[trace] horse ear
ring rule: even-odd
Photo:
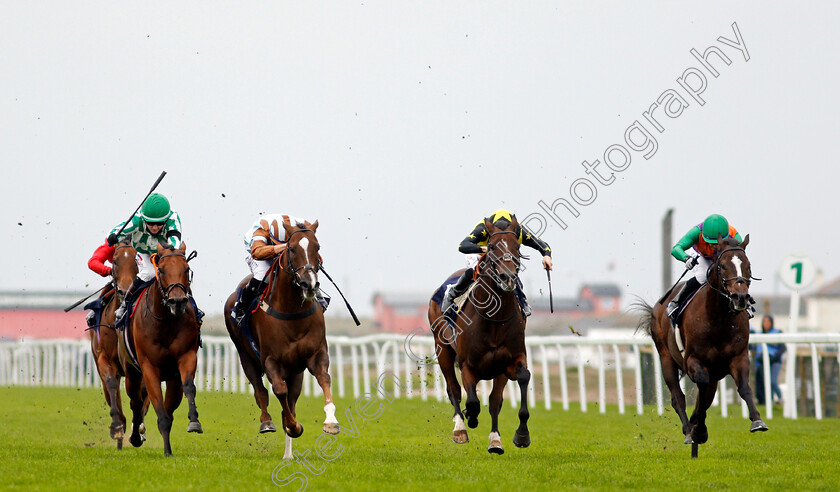
[[[512,214],[511,216],[512,220],[511,224],[512,224],[515,231],[518,230],[519,226],[518,219],[517,219],[515,214]]]
[[[724,238],[723,237],[721,234],[718,234],[717,239],[717,244],[721,244]]]
[[[315,222],[311,224],[310,228],[313,232],[313,234],[317,230],[319,223],[317,219],[316,220]]]
[[[182,242],[180,247],[179,250],[182,253],[186,251],[186,247],[185,242]]]
[[[157,252],[162,255],[164,251],[164,248],[160,241],[157,244]]]
[[[492,222],[490,222],[488,218],[484,218],[484,224],[486,231],[487,229],[488,234],[492,234],[492,233],[497,231],[496,227],[494,226]]]
[[[747,234],[739,246],[745,249],[749,243],[749,234]]]
[[[284,221],[283,220],[282,224],[285,231],[285,235],[284,238],[289,237],[294,228],[295,227],[290,224],[288,224]]]

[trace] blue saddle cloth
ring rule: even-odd
[[[455,284],[461,276],[460,273],[452,276],[445,280],[441,286],[436,290],[431,299],[432,301],[441,306],[443,300],[447,290],[450,286]]]

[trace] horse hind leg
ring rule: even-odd
[[[254,391],[254,397],[257,404],[261,411],[260,418],[260,426],[259,433],[263,433],[276,432],[276,428],[267,409],[269,402],[269,394],[263,382],[263,372],[258,363],[252,359],[245,353],[240,345],[236,342],[236,347],[238,351],[241,366]]]
[[[282,420],[284,429],[287,434],[293,438],[299,437],[303,432],[303,426],[295,418],[294,413],[291,408],[288,397],[289,393],[289,389],[286,383],[281,376],[280,368],[277,362],[269,357],[266,361],[266,372],[272,387],[272,390],[282,407]]]
[[[663,377],[671,395],[671,404],[681,421],[682,427],[682,432],[685,437],[684,444],[691,444],[691,430],[689,421],[686,412],[686,401],[685,396],[679,384],[679,369],[675,361],[671,357],[667,350],[664,354],[660,352],[660,359]]]
[[[461,386],[457,379],[454,367],[455,352],[449,345],[438,345],[439,353],[438,360],[440,368],[445,380],[447,388],[447,394],[454,410],[452,419],[454,424],[452,439],[454,443],[461,444],[469,442],[468,433],[464,421],[464,415],[461,411],[460,405],[461,401]]]
[[[130,407],[132,411],[132,432],[129,438],[131,445],[135,447],[140,447],[144,441],[145,427],[143,423],[146,407],[146,401],[142,389],[142,377],[137,371],[132,368],[127,368],[125,381],[126,391],[130,399]]]
[[[710,383],[698,383],[698,394],[697,403],[694,411],[690,419],[692,444],[704,444],[708,439],[708,430],[706,424],[707,411],[714,399],[719,382],[715,381]]]
[[[112,421],[110,428],[110,435],[111,439],[117,440],[118,448],[121,448],[121,442],[124,436],[125,430],[125,418],[122,414],[119,403],[119,381],[114,375],[108,375],[104,382],[108,396],[109,396],[110,414]]]

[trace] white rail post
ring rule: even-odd
[[[481,400],[483,405],[488,407],[489,401],[489,396],[490,390],[488,389],[489,385],[488,380],[480,380],[479,385],[479,391],[481,395]]]
[[[418,357],[422,362],[418,365],[420,378],[420,386],[421,400],[426,402],[428,398],[427,385],[427,379],[429,376],[428,363],[426,365],[425,346],[421,344],[418,347],[418,351],[417,353]]]
[[[395,377],[399,379],[400,373],[400,347],[395,340],[392,344],[393,356],[393,366],[392,370]],[[393,383],[394,398],[399,398],[401,395],[401,391],[400,386],[395,380]]]
[[[587,401],[585,377],[584,362],[583,352],[582,349],[582,345],[578,344],[577,346],[578,360],[578,375],[579,383],[580,403],[580,407],[582,412],[587,412]]]
[[[771,365],[769,359],[768,347],[766,343],[762,343],[762,363],[763,369],[761,377],[763,378],[766,410],[766,417],[771,420],[772,417],[772,402],[771,369]]]
[[[564,351],[562,345],[558,343],[557,345],[560,383],[561,385],[561,390],[562,406],[563,410],[568,411],[570,407],[569,401],[568,388],[567,376],[564,357]]]
[[[812,367],[812,381],[814,396],[815,416],[817,420],[822,420],[823,414],[821,395],[819,366],[819,362],[816,344],[811,342],[810,347],[811,347]]]
[[[603,345],[599,344],[598,349],[599,362],[598,367],[598,381],[599,389],[598,387],[599,399],[599,411],[602,415],[606,413],[606,378],[605,374],[606,370],[605,367],[606,363],[604,355]]]
[[[444,395],[445,391],[443,390],[444,382],[442,373],[440,367],[439,363],[437,364],[433,364],[434,382],[434,386],[435,396],[439,402],[444,402]]]
[[[511,408],[516,408],[517,404],[519,400],[518,389],[514,381],[509,379],[506,384],[506,388],[509,394],[509,401]]]
[[[364,392],[371,392],[370,380],[369,367],[369,363],[367,347],[367,343],[362,343],[360,346],[362,357],[362,379],[364,384],[363,386]],[[378,350],[378,348],[375,344],[373,349]]]
[[[550,375],[549,367],[547,359],[547,354],[545,344],[540,344],[540,351],[543,389],[545,410],[551,410],[551,404],[550,383],[549,379]]]
[[[718,389],[717,396],[721,409],[721,417],[728,417],[728,404],[727,385],[726,381],[728,377],[724,377],[720,382]]]
[[[345,397],[344,365],[343,352],[343,346],[340,342],[335,344],[336,356],[337,367],[338,389],[338,393],[341,398]]]
[[[635,345],[635,373],[636,397],[637,415],[643,415],[643,405],[642,382],[642,375],[641,366],[642,366],[640,345]]]
[[[350,344],[351,352],[352,375],[353,377],[353,392],[354,398],[358,398],[360,394],[359,364],[358,363],[358,346],[352,343]]]
[[[623,383],[623,379],[621,357],[619,347],[617,344],[613,344],[613,350],[616,363],[616,382],[618,402],[619,412],[621,415],[625,414],[625,407]]]

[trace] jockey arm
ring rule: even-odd
[[[103,277],[109,276],[112,272],[112,268],[104,264],[104,261],[113,262],[113,254],[115,250],[115,246],[109,246],[106,242],[97,248],[88,262],[88,265],[91,270]]]
[[[487,240],[489,236],[483,223],[479,223],[474,229],[459,245],[459,251],[464,254],[481,254],[485,252],[487,248],[483,248],[477,243]]]
[[[261,228],[258,228],[253,234],[251,241],[250,251],[253,258],[257,260],[271,260],[281,253],[286,247],[286,243],[274,244],[269,231]]]
[[[672,256],[679,261],[685,262],[688,257],[686,251],[701,242],[701,230],[699,226],[694,226],[675,244],[671,251]],[[732,237],[741,244],[742,239],[739,233],[733,228],[730,230],[735,233]]]

